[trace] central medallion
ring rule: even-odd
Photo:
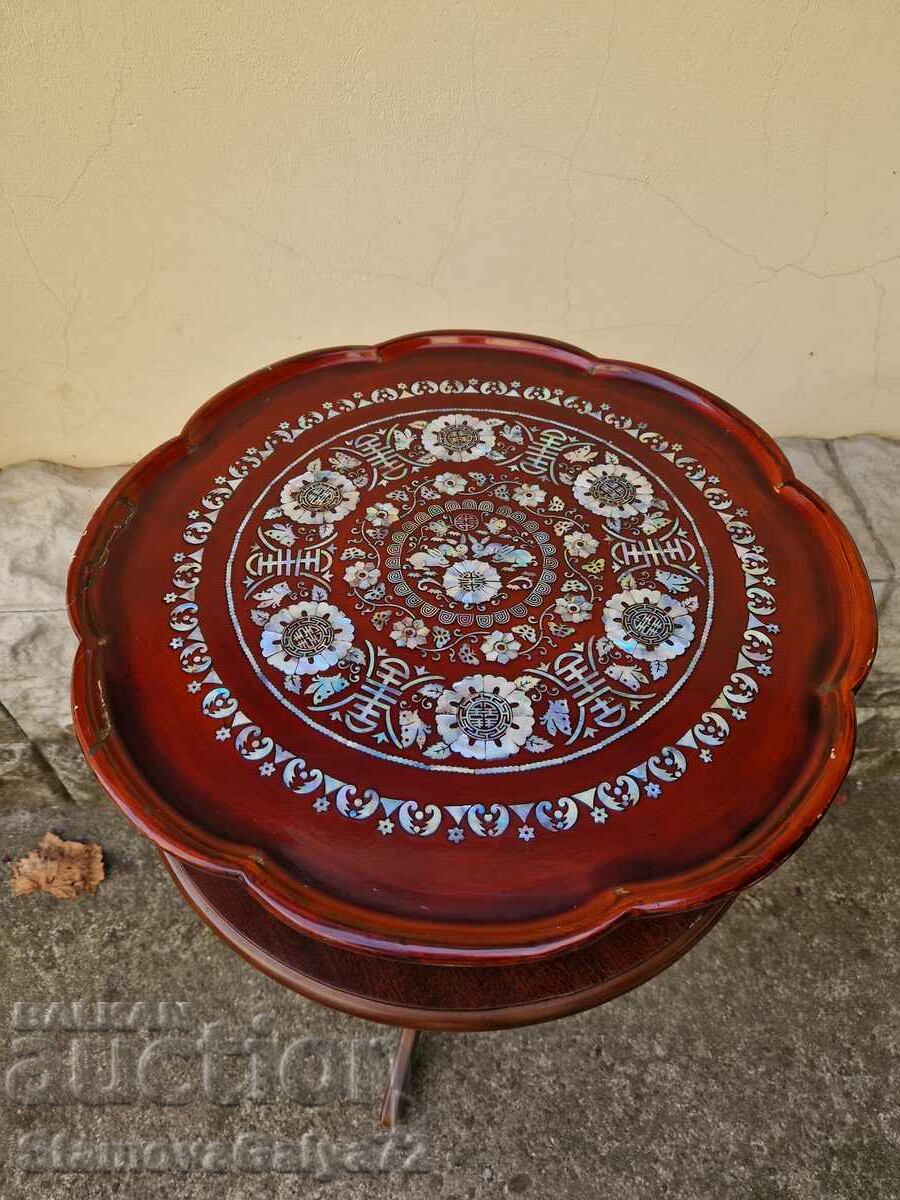
[[[501,588],[501,579],[496,569],[489,565],[475,560],[465,560],[448,568],[443,578],[443,589],[447,596],[458,601],[464,605],[473,605],[492,599]]]
[[[329,738],[404,765],[454,771],[534,769],[594,752],[667,703],[691,672],[702,647],[701,628],[710,617],[710,562],[689,514],[648,466],[597,435],[556,420],[490,410],[430,411],[386,422],[374,420],[322,441],[268,485],[247,514],[233,547],[227,581],[235,630],[260,679],[294,714]]]
[[[553,595],[559,567],[559,551],[553,536],[558,520],[537,517],[521,504],[521,497],[531,506],[544,489],[487,480],[475,487],[461,476],[444,474],[424,488],[426,501],[437,491],[437,501],[424,504],[391,531],[384,556],[388,585],[400,603],[437,622],[439,639],[464,636],[471,628],[487,629],[535,617]],[[582,530],[581,548],[599,551],[600,543]],[[595,559],[597,570],[606,567],[602,558]]]

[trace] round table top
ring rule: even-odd
[[[75,727],[89,761],[117,803],[163,849],[204,870],[240,875],[255,898],[297,931],[340,947],[426,962],[507,962],[574,950],[627,914],[685,911],[716,902],[760,877],[800,843],[834,798],[853,755],[853,695],[874,656],[875,620],[870,587],[849,535],[825,503],[795,479],[777,445],[736,410],[692,385],[644,367],[599,360],[568,346],[503,334],[437,333],[301,356],[262,370],[212,399],[176,438],[146,457],[111,492],[84,535],[70,573],[70,610],[80,641],[74,680]]]

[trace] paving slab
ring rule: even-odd
[[[54,738],[60,731],[71,727],[69,688],[76,642],[66,610],[0,612],[0,703],[30,739]]]
[[[869,526],[886,556],[896,569],[900,567],[900,442],[876,437],[857,437],[836,440],[830,444],[845,479],[859,500]]]
[[[900,587],[894,582],[882,601],[879,611],[879,646],[872,672],[872,685],[887,690],[896,691],[900,686]]]
[[[846,480],[841,462],[834,456],[833,443],[819,439],[785,438],[778,441],[787,456],[797,476],[826,500],[845,524],[857,544],[871,580],[881,582],[892,579],[894,572],[893,565],[873,531],[860,500]],[[900,447],[896,452],[896,468],[900,473]]]
[[[893,564],[895,581],[882,595],[879,613],[880,623],[879,650],[872,673],[877,681],[900,680],[900,591],[896,583],[896,574],[900,564],[900,442],[874,437],[837,439],[832,444],[835,459],[840,465],[844,477],[858,499],[866,516],[866,520],[885,557]]]
[[[65,602],[61,588],[76,544],[89,518],[126,467],[110,467],[87,470],[33,461],[0,470],[0,507],[2,538],[0,557],[0,611],[30,609],[60,609]]]

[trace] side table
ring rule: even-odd
[[[229,945],[282,984],[321,1003],[402,1028],[382,1117],[394,1123],[417,1029],[498,1029],[562,1016],[607,1001],[663,970],[709,930],[735,895],[774,868],[809,834],[837,794],[853,756],[854,696],[875,654],[876,626],[871,590],[852,539],[828,506],[795,478],[777,446],[745,416],[700,388],[644,366],[599,360],[573,347],[520,335],[450,331],[317,352],[270,366],[225,390],[119,482],[91,521],[70,569],[69,609],[80,642],[73,677],[74,724],[85,756],[116,804],[155,843],[183,896]]]

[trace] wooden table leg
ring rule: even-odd
[[[381,1125],[391,1130],[396,1127],[409,1073],[412,1052],[419,1034],[418,1030],[407,1028],[401,1029],[391,1065],[389,1081],[381,1111],[380,1119]]]

